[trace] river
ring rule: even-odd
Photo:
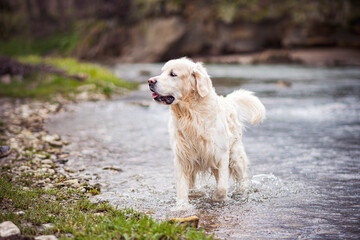
[[[215,187],[214,178],[204,175],[190,195],[190,203],[196,207],[188,212],[173,212],[169,209],[175,205],[176,196],[173,169],[173,155],[170,148],[167,127],[169,112],[168,107],[154,103],[145,83],[138,90],[118,100],[82,103],[70,106],[70,111],[54,116],[46,126],[50,131],[58,133],[72,143],[66,147],[72,157],[65,166],[76,171],[78,176],[100,183],[103,191],[95,198],[122,207],[129,207],[150,214],[159,219],[197,215],[200,219],[200,226],[219,239],[360,239],[360,68],[316,68],[287,65],[214,65],[206,66],[213,80],[217,93],[224,95],[238,88],[254,91],[267,108],[267,119],[260,126],[251,126],[245,131],[243,141],[250,161],[248,190],[244,193],[238,192],[232,182],[229,195],[231,199],[224,203],[212,202],[211,197]],[[145,82],[149,76],[160,74],[161,64],[118,64],[113,69],[118,76],[132,81]]]

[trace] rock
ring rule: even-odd
[[[50,141],[48,142],[51,146],[56,147],[62,147],[63,146],[63,142],[61,141]]]
[[[81,92],[80,94],[76,95],[76,99],[77,101],[81,101],[88,100],[89,99],[89,95],[88,92],[84,91],[86,92]]]
[[[51,168],[51,165],[49,164],[42,164],[42,167],[45,168]]]
[[[291,87],[292,83],[288,81],[279,81],[275,84],[279,87]]]
[[[50,164],[50,166],[53,162],[49,159],[44,159],[46,160],[42,160],[41,163],[44,164]]]
[[[7,75],[2,75],[0,79],[0,81],[2,84],[9,85],[11,82],[11,78],[10,74],[5,74]]]
[[[96,89],[96,85],[94,84],[88,84],[84,85],[77,87],[77,90],[82,91],[87,91],[94,90]]]
[[[181,218],[174,218],[169,220],[170,222],[174,222],[178,223],[183,226],[188,226],[192,227],[197,228],[199,222],[199,218],[196,216],[191,216],[193,217]]]
[[[78,179],[74,179],[70,180],[64,181],[65,184],[69,186],[71,186],[75,188],[79,188],[80,186]]]
[[[22,216],[26,213],[23,211],[16,211],[18,212],[14,212],[14,214],[21,216]]]
[[[103,170],[110,170],[118,172],[122,172],[124,171],[120,168],[112,167],[104,167]]]
[[[36,154],[32,157],[39,159],[44,159],[47,157],[45,155],[41,154]]]
[[[19,171],[24,172],[31,170],[30,169],[30,167],[26,166],[22,165],[24,166],[20,166],[18,169]]]
[[[46,135],[42,137],[42,140],[46,142],[49,142],[56,141],[60,140],[60,137],[56,134],[54,135]]]
[[[51,229],[55,227],[55,225],[51,223],[45,223],[47,224],[42,224],[41,226],[44,230]]]
[[[49,189],[53,189],[54,187],[54,185],[49,183],[50,184],[45,185],[43,188],[43,189],[48,190]]]
[[[167,53],[173,44],[179,41],[184,35],[186,31],[186,27],[185,23],[181,18],[177,17],[170,17],[168,18],[164,18],[154,19],[141,23],[133,28],[131,31],[132,38],[132,44],[128,48],[124,49],[123,55],[124,61],[143,61],[148,62],[161,60],[164,54]]]
[[[19,229],[15,224],[10,221],[6,221],[0,224],[0,237],[4,238],[13,236],[18,235],[21,233]]]
[[[77,171],[77,170],[67,167],[62,168],[67,172],[72,173],[78,172]]]
[[[42,235],[44,236],[39,236],[35,237],[35,240],[58,240],[58,238],[56,236],[52,235]]]

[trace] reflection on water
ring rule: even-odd
[[[190,195],[190,202],[196,207],[192,211],[180,213],[168,211],[175,203],[175,191],[173,175],[172,153],[168,141],[167,125],[168,119],[168,107],[153,103],[145,87],[118,101],[79,104],[71,107],[76,111],[56,115],[48,125],[50,130],[61,134],[72,143],[67,147],[74,157],[65,166],[80,170],[77,175],[102,184],[102,193],[97,197],[123,207],[131,207],[152,214],[155,218],[164,219],[176,216],[200,216],[200,225],[218,238],[233,239],[303,238],[308,239],[358,239],[360,235],[360,80],[360,68],[308,68],[292,66],[259,66],[209,65],[208,70],[214,81],[218,94],[226,94],[240,87],[257,92],[267,109],[267,119],[261,126],[248,128],[244,135],[244,143],[251,162],[249,170],[250,176],[245,192],[241,192],[235,184],[231,183],[230,200],[224,203],[216,203],[210,200],[216,184],[212,177],[204,176]],[[146,81],[147,75],[156,75],[160,72],[161,64],[134,65],[120,65],[115,68],[117,74],[131,80]],[[279,85],[278,81],[290,82],[290,87]],[[121,168],[123,172],[113,171],[108,167]]]

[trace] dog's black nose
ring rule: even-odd
[[[148,81],[149,85],[153,85],[158,81],[154,78],[150,78]]]

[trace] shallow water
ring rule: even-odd
[[[178,216],[184,217],[195,215],[200,217],[200,226],[219,238],[228,239],[359,239],[360,233],[360,68],[311,68],[283,65],[269,66],[208,65],[208,70],[219,94],[226,94],[241,87],[256,92],[267,109],[267,120],[261,125],[256,127],[250,126],[244,134],[244,144],[251,162],[249,169],[250,178],[246,192],[241,194],[232,183],[229,202],[217,203],[210,200],[216,184],[212,177],[204,176],[190,195],[190,201],[196,209],[186,212],[171,212],[170,208],[175,205],[175,191],[173,173],[172,153],[169,145],[167,128],[168,116],[168,107],[153,103],[145,85],[129,96],[116,101],[84,103],[72,106],[73,111],[56,115],[47,125],[49,130],[60,134],[72,143],[67,147],[73,157],[65,166],[79,170],[77,174],[102,184],[102,193],[96,198],[109,201],[121,207],[129,207],[152,214],[155,218],[162,219]],[[149,75],[159,75],[161,64],[124,64],[115,67],[116,74],[130,80],[145,82]],[[282,87],[277,81],[291,82],[291,87]]]

